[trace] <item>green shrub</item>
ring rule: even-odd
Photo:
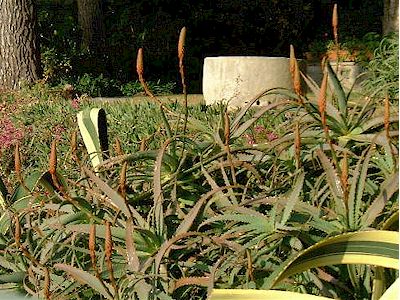
[[[95,77],[89,74],[85,74],[79,77],[78,78],[74,86],[75,89],[82,94],[86,94],[92,97],[109,96],[116,96],[120,95],[120,88],[119,90],[120,83],[114,79],[110,79],[105,77],[101,73],[99,76]]]
[[[153,81],[148,82],[149,87],[155,95],[168,95],[173,94],[174,90],[175,90],[176,84],[172,82],[165,83],[161,83],[160,79],[156,82],[151,82]],[[124,96],[133,96],[139,94],[144,94],[144,90],[139,81],[135,80],[137,81],[132,81],[125,84],[121,85],[121,91]]]
[[[369,63],[367,67],[366,79],[363,83],[363,86],[365,94],[383,98],[387,93],[391,99],[399,99],[399,42],[398,35],[393,34],[393,35],[383,38],[380,44],[376,49],[374,53],[374,58]]]

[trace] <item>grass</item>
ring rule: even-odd
[[[152,100],[146,96],[137,95],[130,97],[97,97],[93,98],[93,101],[107,102],[114,103],[114,102],[127,101],[131,104],[136,105],[134,104],[139,104],[145,102],[152,102]],[[158,98],[164,103],[175,103],[177,102],[182,105],[184,104],[184,96],[181,94],[172,94],[174,95],[158,96]],[[204,99],[202,94],[188,94],[188,105],[198,105],[205,104]]]
[[[137,96],[122,98],[92,98],[84,96],[74,99],[64,98],[61,92],[37,84],[33,88],[23,90],[19,92],[0,95],[1,110],[0,115],[2,120],[8,120],[8,123],[18,135],[14,134],[8,129],[4,128],[0,133],[3,139],[8,141],[0,146],[0,153],[1,157],[0,170],[9,187],[15,182],[13,172],[14,167],[13,154],[15,143],[21,143],[23,168],[27,171],[43,169],[48,163],[48,158],[50,151],[50,146],[53,140],[57,141],[60,154],[63,159],[60,163],[68,170],[68,162],[71,158],[69,146],[71,141],[71,135],[78,130],[76,119],[76,114],[79,110],[91,107],[99,107],[104,108],[107,114],[108,130],[110,143],[114,144],[116,136],[120,140],[123,152],[132,153],[139,150],[142,141],[146,140],[146,149],[158,149],[166,136],[165,127],[157,104],[150,97]],[[205,107],[202,95],[188,95],[189,113],[203,122],[207,122],[211,127],[218,126],[220,109],[218,105],[214,107]],[[184,104],[183,95],[158,96],[162,102],[172,109],[178,109]],[[262,118],[258,124],[270,129],[275,125],[266,122],[267,118]]]

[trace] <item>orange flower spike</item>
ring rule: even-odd
[[[297,60],[295,60],[295,64],[294,79],[294,87],[295,93],[299,96],[303,95],[302,94],[301,85],[300,72]]]
[[[390,114],[390,104],[388,95],[386,95],[384,102],[384,127],[387,134],[387,136],[389,132]]]
[[[341,166],[341,179],[344,195],[346,206],[349,204],[347,204],[348,200],[348,163],[347,152],[345,152],[344,155]]]
[[[333,8],[332,19],[332,24],[334,39],[336,44],[338,44],[338,17],[337,4],[335,3]]]
[[[49,164],[49,172],[51,175],[55,175],[56,174],[57,162],[56,142],[56,140],[53,140],[51,147],[51,150]]]
[[[96,265],[96,255],[95,251],[96,243],[96,226],[93,222],[90,226],[89,237],[89,246],[90,256],[93,268],[96,270],[97,266]]]
[[[296,167],[299,168],[300,168],[301,164],[300,164],[301,146],[301,138],[299,125],[298,121],[295,125],[295,139],[294,143],[295,149],[295,153]]]
[[[137,55],[136,66],[136,70],[139,77],[143,76],[144,69],[143,64],[143,49],[141,48],[139,48]]]
[[[327,83],[328,75],[325,71],[321,86],[318,101],[318,106],[321,118],[322,125],[325,127],[326,127],[326,97]]]
[[[122,148],[120,140],[117,137],[115,140],[114,150],[115,149],[116,154],[121,156],[122,155],[124,154],[122,150]]]
[[[290,45],[290,51],[289,68],[293,83],[293,86],[295,93],[299,96],[303,95],[302,94],[301,86],[300,73],[297,60],[295,55],[295,51],[293,45]],[[301,99],[300,97],[300,101],[302,101]]]
[[[21,226],[19,220],[19,218],[16,214],[14,217],[15,228],[14,231],[14,236],[15,242],[17,247],[21,247]]]
[[[184,57],[185,49],[186,31],[186,27],[183,27],[180,32],[178,44],[178,56],[180,64],[182,63]]]
[[[230,136],[230,122],[229,115],[227,111],[225,111],[224,116],[224,131],[225,145],[227,145],[229,144]]]
[[[294,77],[295,67],[296,60],[295,53],[293,45],[290,45],[290,56],[289,63],[290,73],[293,81],[294,81]]]
[[[19,180],[21,179],[21,160],[19,148],[19,144],[16,144],[15,149],[14,159],[15,167],[15,172]]]

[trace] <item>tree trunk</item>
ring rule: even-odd
[[[78,0],[78,21],[82,31],[82,36],[81,47],[93,53],[97,53],[101,51],[104,46],[104,30],[102,10],[101,0]]]
[[[36,16],[34,4],[34,0],[0,0],[0,89],[16,89],[20,87],[22,83],[31,83],[39,78],[40,70],[40,56],[39,47],[37,42],[36,29]]]
[[[399,32],[399,1],[397,0],[384,0],[384,13],[382,22],[382,26],[383,34],[387,34],[391,32]]]

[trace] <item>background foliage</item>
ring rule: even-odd
[[[289,44],[295,45],[299,54],[309,50],[309,45],[319,42],[327,43],[332,38],[329,33],[333,1],[298,0],[294,1],[256,0],[247,1],[245,6],[242,1],[160,1],[156,0],[144,1],[112,0],[104,1],[104,17],[106,32],[106,47],[100,57],[96,57],[97,64],[93,64],[94,59],[80,50],[80,31],[77,21],[77,9],[75,1],[40,0],[38,4],[40,32],[44,67],[50,83],[60,83],[60,78],[75,82],[86,73],[93,77],[97,77],[102,73],[104,77],[125,83],[135,79],[134,62],[137,49],[143,46],[147,65],[145,77],[152,81],[173,82],[179,83],[176,70],[176,42],[180,30],[185,25],[190,33],[187,40],[187,77],[191,94],[201,92],[202,65],[204,57],[220,55],[246,55],[287,56]],[[337,1],[340,8],[340,36],[342,41],[361,38],[368,32],[381,33],[380,17],[383,9],[381,1]]]

